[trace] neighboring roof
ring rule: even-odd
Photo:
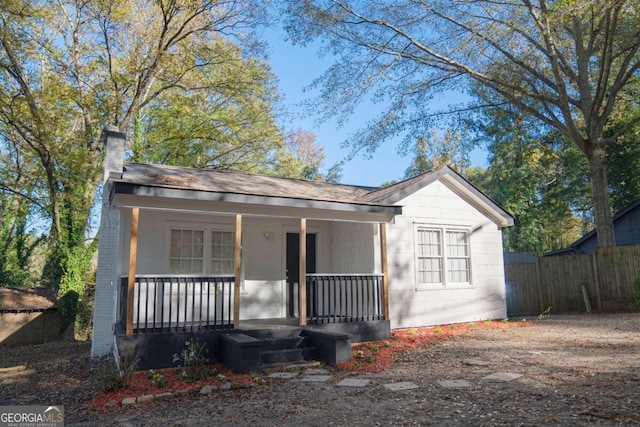
[[[0,312],[13,311],[41,311],[54,308],[56,299],[56,290],[48,288],[32,288],[28,289],[12,288],[0,288]]]
[[[592,238],[597,238],[597,229],[594,229],[584,235],[570,245],[569,247],[554,251],[549,252],[542,255],[543,256],[550,256],[559,255],[574,254],[578,253],[578,249],[583,243]],[[630,205],[620,211],[613,216],[612,221],[614,224],[639,207],[640,207],[640,200],[637,200]]]

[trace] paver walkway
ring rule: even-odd
[[[326,369],[307,369],[303,371],[283,371],[270,373],[267,378],[279,379],[297,381],[308,383],[327,383],[334,378],[330,371]],[[338,387],[342,387],[363,388],[377,385],[372,379],[348,377],[342,379],[334,385]],[[451,389],[468,388],[482,386],[482,384],[475,384],[465,379],[440,379],[435,382],[442,387]],[[410,381],[400,381],[396,382],[383,383],[381,386],[393,392],[397,392],[413,390],[420,388],[420,386]],[[515,380],[521,377],[521,374],[499,372],[480,378],[487,382],[507,382]],[[165,395],[171,395],[171,393],[163,393],[162,395],[154,396],[150,395],[123,399],[121,403],[124,406],[150,401]],[[200,390],[199,394],[209,394],[216,388],[211,386],[205,386]],[[219,389],[223,391],[230,388],[230,384],[226,384]]]
[[[333,378],[330,371],[325,369],[308,369],[300,372],[293,372],[289,371],[281,372],[273,372],[267,376],[268,378],[293,379],[303,382],[318,382],[325,383],[329,381]],[[441,387],[448,388],[467,388],[476,386],[473,383],[465,379],[441,379],[436,381]],[[348,387],[359,388],[371,385],[372,380],[364,378],[345,378],[334,385],[341,387]],[[497,382],[508,382],[520,378],[522,374],[499,372],[483,377],[482,380]],[[384,383],[382,386],[391,391],[400,391],[411,390],[419,388],[418,384],[408,381]]]

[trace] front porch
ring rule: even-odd
[[[384,319],[384,276],[380,274],[309,274],[305,276],[304,291],[298,283],[294,292],[303,305],[304,318],[299,317],[299,305],[296,306],[296,316],[265,319],[236,319],[233,314],[240,312],[233,306],[242,302],[242,295],[236,298],[235,277],[230,275],[136,275],[131,293],[129,276],[123,276],[120,283],[118,319],[116,329],[118,348],[122,356],[139,359],[138,368],[143,369],[173,366],[172,356],[183,349],[185,341],[195,338],[205,344],[211,363],[221,362],[238,371],[257,372],[265,365],[315,359],[323,360],[334,365],[351,358],[351,343],[384,339],[390,337],[390,322]]]
[[[236,303],[240,303],[241,297],[236,301],[235,277],[230,275],[136,275],[133,284],[133,290],[129,293],[129,277],[121,277],[118,330],[125,333],[164,333],[209,330],[222,330],[234,328],[236,321],[240,322],[237,329],[242,329],[244,324],[251,324],[251,320],[235,319]],[[296,283],[295,295],[306,294],[298,301],[304,301],[306,318],[301,320],[298,305],[293,316],[279,319],[255,319],[253,323],[279,324],[316,325],[375,321],[384,319],[383,298],[383,274],[307,274],[304,286],[305,290],[300,292],[301,285]],[[129,307],[131,296],[133,300]]]

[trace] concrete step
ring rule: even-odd
[[[263,352],[267,351],[271,351],[289,349],[293,349],[312,346],[311,341],[308,337],[300,336],[295,337],[287,338],[265,338],[261,339],[261,349]]]
[[[317,357],[317,350],[312,347],[301,347],[303,348],[282,349],[266,351],[261,352],[261,362],[263,369],[273,365],[287,364],[306,361],[313,360]]]

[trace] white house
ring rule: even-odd
[[[502,238],[502,228],[513,224],[513,217],[448,166],[384,188],[362,187],[230,172],[124,162],[125,135],[109,130],[103,131],[107,147],[94,318],[93,355],[109,353],[117,337],[167,337],[178,332],[221,331],[241,332],[251,324],[294,324],[303,329],[348,333],[353,342],[388,336],[391,329],[506,317]]]

